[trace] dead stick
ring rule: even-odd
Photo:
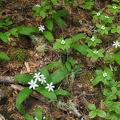
[[[18,81],[15,81],[12,76],[0,76],[0,83],[18,83]]]

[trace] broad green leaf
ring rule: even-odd
[[[24,118],[25,116],[25,120],[34,120],[32,116],[28,114],[25,114]]]
[[[44,18],[46,17],[46,13],[42,10],[40,11],[40,15],[43,19]]]
[[[56,5],[57,4],[57,0],[52,0],[53,5]]]
[[[59,17],[54,17],[54,18],[58,25],[63,26],[64,26],[65,22]]]
[[[97,85],[101,80],[102,82],[103,77],[100,75],[98,76],[94,79],[92,84],[93,86]]]
[[[116,62],[120,65],[120,52],[118,52],[114,54],[114,58]]]
[[[8,32],[12,33],[10,34],[16,37],[18,37],[18,35],[17,28],[13,28]]]
[[[32,75],[25,74],[22,74],[14,76],[14,79],[20,82],[27,83],[32,79]]]
[[[68,57],[68,60],[71,64],[73,67],[75,64],[75,62],[73,58],[72,57]]]
[[[55,13],[53,17],[59,16],[57,17],[62,17],[68,14],[68,10],[63,9],[58,11],[57,10],[56,15]]]
[[[71,44],[71,48],[73,48],[78,51],[84,55],[88,55],[86,54],[89,52],[85,51],[89,49],[87,45],[83,44],[82,45],[76,44]]]
[[[57,89],[56,91],[55,89],[55,94],[58,95],[64,95],[69,96],[71,94],[67,91],[62,89]]]
[[[94,104],[88,104],[88,108],[91,110],[96,110],[96,108]]]
[[[53,27],[53,21],[50,19],[46,19],[46,25],[49,31],[52,31]]]
[[[0,59],[5,60],[10,60],[10,59],[4,52],[0,52]]]
[[[35,113],[35,115],[38,120],[42,120],[42,112],[41,108],[36,108]]]
[[[65,78],[66,78],[69,73],[67,69],[63,67],[64,68],[60,68],[51,74],[51,78],[53,83],[55,84],[61,81]]]
[[[55,67],[62,66],[62,62],[53,62],[49,64],[45,67],[48,69],[48,70],[54,68]]]
[[[69,72],[70,70],[71,72],[71,64],[68,62],[66,62],[65,65]]]
[[[48,83],[51,82],[50,74],[49,73],[47,69],[46,68],[42,68],[41,71],[41,72],[46,78],[46,80]]]
[[[90,119],[91,118],[94,118],[96,115],[97,114],[96,111],[91,111],[89,114]]]
[[[7,43],[8,42],[8,38],[5,33],[0,32],[0,38],[3,42]]]
[[[47,98],[50,98],[48,99],[55,101],[53,100],[57,100],[57,97],[55,93],[53,92],[48,92],[48,90],[46,88],[42,87],[37,87],[35,90],[40,93]]]
[[[71,42],[75,42],[85,37],[85,34],[83,33],[82,33],[75,35],[71,40],[73,41]]]
[[[28,27],[24,26],[20,26],[17,28],[19,33],[25,35],[31,35],[31,33],[35,33],[39,31],[38,30],[36,27]]]
[[[22,104],[22,103],[32,92],[32,90],[27,87],[25,88],[18,93],[16,100],[16,106],[19,111],[23,114],[25,114],[25,110]]]
[[[44,31],[43,34],[45,38],[51,42],[55,41],[54,40],[54,38],[51,32],[47,31]]]
[[[98,110],[98,113],[97,113],[99,117],[105,118],[106,116],[106,115],[105,111],[101,110]]]

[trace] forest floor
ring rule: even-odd
[[[40,95],[41,100],[31,95],[24,103],[25,108],[28,113],[33,114],[33,112],[38,105],[42,108],[43,116],[45,116],[45,120],[83,120],[83,118],[79,117],[77,113],[81,114],[86,117],[86,120],[89,120],[88,113],[89,115],[89,110],[87,107],[88,103],[95,103],[100,109],[103,104],[103,97],[101,92],[102,90],[102,86],[94,87],[92,86],[91,82],[94,77],[93,76],[94,71],[100,67],[105,64],[102,60],[95,63],[91,63],[90,58],[84,56],[78,52],[72,51],[69,55],[76,59],[76,63],[81,64],[81,69],[74,80],[72,84],[71,84],[69,76],[63,81],[59,85],[70,92],[70,96],[67,97],[61,96],[58,97],[58,101],[66,103],[71,102],[74,106],[77,112],[69,110],[68,108],[60,107],[54,103],[54,104],[49,100],[41,96]],[[35,45],[31,42],[31,38],[27,36],[23,35],[19,35],[18,39],[14,37],[9,38],[8,44],[6,44],[0,41],[0,50],[6,53],[10,57],[10,61],[6,62],[0,62],[0,76],[13,76],[21,74],[29,73],[29,74],[41,69],[48,64],[54,61],[59,61],[61,54],[56,52],[52,50],[52,45],[45,39],[43,44],[46,44],[47,48],[44,53],[37,52],[35,49]],[[0,18],[5,18],[6,16],[10,16],[13,23],[10,27],[6,28],[6,30],[14,27],[23,25],[26,26],[34,26],[38,27],[40,24],[44,25],[44,21],[39,17],[41,16],[33,17],[33,13],[32,6],[39,4],[40,0],[10,0],[12,1],[3,0],[3,10],[0,14]],[[69,14],[64,18],[65,22],[65,26],[60,28],[56,26],[53,30],[53,35],[54,33],[55,38],[59,38],[64,35],[64,38],[71,37],[81,32],[91,36],[92,34],[90,26],[93,26],[91,13],[87,10],[82,9],[79,5],[76,7],[71,7],[63,4],[59,7],[63,9],[63,7],[69,11]],[[15,100],[19,90],[12,86],[19,87],[18,83],[10,83],[3,81],[5,82],[0,82],[0,112],[1,116],[3,116],[4,116],[5,120],[24,120],[24,118],[16,108]],[[12,57],[11,52],[19,48],[27,50],[29,57],[22,63],[15,61]],[[95,0],[95,4],[96,4],[94,9],[99,10],[101,9],[105,10],[107,4],[110,4],[107,1],[101,2],[99,0]],[[78,24],[80,20],[83,25]],[[110,41],[106,41],[106,44],[109,44]],[[21,86],[25,87],[24,85],[20,85]],[[99,120],[99,118],[94,119]],[[0,119],[2,120],[2,117]],[[78,41],[81,42],[83,41]]]

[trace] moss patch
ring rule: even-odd
[[[17,61],[21,63],[24,63],[27,58],[28,58],[28,54],[27,50],[19,48],[14,50],[13,49],[10,53],[10,56],[11,60]]]

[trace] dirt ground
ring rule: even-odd
[[[71,93],[68,97],[63,96],[59,96],[58,101],[54,103],[49,100],[41,95],[40,94],[38,98],[34,96],[30,96],[24,103],[25,108],[27,112],[33,115],[33,113],[36,107],[40,106],[43,112],[43,116],[45,116],[45,120],[89,120],[88,116],[89,110],[87,107],[87,103],[95,103],[100,109],[103,104],[103,97],[101,93],[102,86],[95,87],[93,88],[91,84],[91,80],[93,79],[93,74],[95,70],[105,63],[99,61],[96,63],[92,63],[89,58],[87,58],[79,53],[74,51],[72,51],[69,55],[76,59],[76,63],[78,63],[81,65],[81,69],[77,76],[72,83],[69,76],[63,81],[58,85],[67,90]],[[4,52],[9,56],[11,60],[7,62],[0,61],[0,80],[2,76],[13,76],[21,74],[27,73],[31,74],[37,70],[39,70],[48,64],[54,61],[58,61],[60,59],[61,53],[53,51],[52,46],[46,39],[43,44],[46,44],[47,49],[45,50],[44,54],[36,51],[35,46],[31,41],[30,37],[23,35],[19,35],[19,37],[17,38],[11,36],[9,40],[8,45],[0,41],[0,51]],[[2,5],[3,10],[0,14],[0,19],[2,19],[9,15],[11,17],[13,24],[5,29],[8,30],[14,27],[22,25],[27,26],[34,26],[38,27],[41,24],[45,24],[43,20],[38,16],[33,18],[33,13],[32,6],[38,4],[39,4],[40,0],[3,0]],[[90,26],[94,27],[94,24],[92,22],[92,17],[89,11],[81,8],[79,4],[77,7],[71,7],[63,4],[59,7],[66,8],[70,13],[64,18],[65,22],[65,26],[61,28],[57,26],[53,29],[53,33],[56,39],[64,35],[64,38],[71,37],[78,33],[82,32],[90,36],[93,34]],[[15,100],[19,90],[13,86],[21,87],[25,86],[17,83],[10,83],[5,81],[0,83],[0,120],[4,120],[2,116],[7,120],[24,120],[24,118],[16,108],[15,105]],[[28,57],[25,62],[21,63],[12,59],[11,51],[15,50],[19,48],[25,49],[28,53]],[[94,9],[97,10],[101,9],[105,11],[106,5],[110,3],[106,1],[102,2],[98,0],[95,0],[95,4]],[[67,108],[63,107],[59,105],[61,103],[69,103],[75,107],[75,110],[71,110]],[[80,22],[78,21],[82,21],[82,25],[76,23]],[[80,118],[79,114],[83,114]],[[99,118],[94,119],[99,120]],[[81,0],[78,1],[81,3]],[[108,41],[105,42],[108,44]],[[78,41],[81,42],[83,41]]]

